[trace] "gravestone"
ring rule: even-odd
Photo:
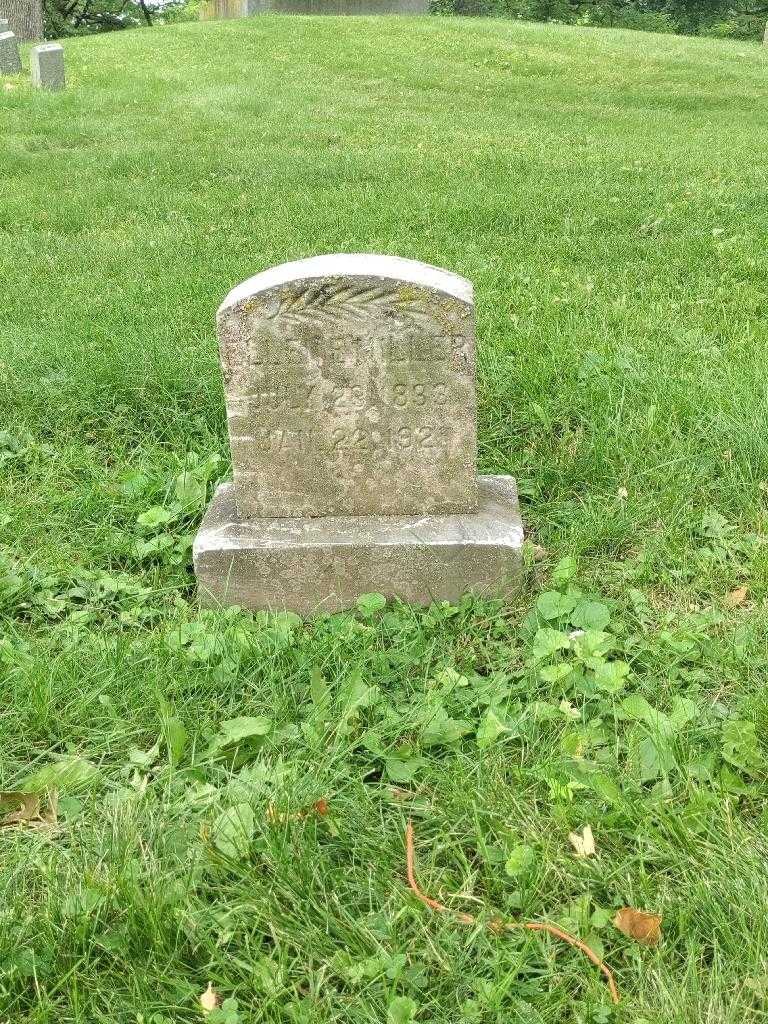
[[[272,269],[235,288],[220,307],[217,319],[228,414],[238,509],[243,518],[375,514],[393,515],[467,512],[476,507],[474,329],[471,285],[455,275],[407,260],[372,255],[318,257]]]
[[[768,23],[766,23],[763,39],[763,44],[764,46],[768,46]]]
[[[0,17],[0,34],[4,33],[10,30],[10,24],[7,18]]]
[[[466,589],[500,593],[513,586],[519,569],[522,533],[514,481],[508,477],[476,477],[476,421],[474,308],[472,285],[463,278],[422,263],[382,255],[320,256],[272,268],[234,288],[219,309],[217,323],[235,481],[218,489],[194,544],[195,567],[203,602],[257,608],[288,608],[299,612],[332,611],[352,605],[360,594],[374,591],[418,603],[458,599]]]
[[[54,43],[45,43],[33,48],[30,55],[31,76],[33,86],[53,90],[59,90],[65,88],[65,76],[64,51],[61,45]]]
[[[22,71],[17,39],[13,32],[7,31],[0,33],[0,74],[16,74]]]

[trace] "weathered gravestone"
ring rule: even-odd
[[[307,260],[271,269],[234,289],[220,308],[217,319],[226,394],[238,510],[243,518],[373,514],[396,515],[470,511],[476,507],[474,329],[471,285],[458,277],[425,265],[392,257],[341,255]]]
[[[0,34],[0,74],[16,74],[22,71],[17,39],[13,32],[5,31]]]
[[[4,33],[10,30],[9,22],[7,18],[0,17],[0,33]]]
[[[31,75],[33,87],[58,90],[65,88],[65,76],[64,51],[61,45],[54,43],[48,43],[33,47],[30,56]]]
[[[457,598],[467,589],[502,592],[512,585],[519,566],[522,533],[514,481],[508,477],[476,477],[475,348],[473,286],[461,277],[416,261],[376,255],[320,256],[272,268],[234,288],[218,311],[218,330],[235,479],[218,490],[195,542],[195,566],[203,601],[255,608],[288,608],[302,612],[347,608],[363,593],[374,591],[418,603]]]

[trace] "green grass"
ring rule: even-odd
[[[766,268],[765,53],[756,45],[461,19],[346,20],[266,17],[67,41],[68,92],[35,94],[20,77],[0,91],[0,281],[0,786],[60,790],[59,829],[0,828],[0,1022],[160,1024],[201,1019],[197,999],[208,983],[238,1002],[237,1021],[340,1022],[416,1021],[738,1024],[768,1020],[768,927],[764,912],[768,846],[766,493],[768,489]],[[478,299],[481,470],[518,476],[532,542],[544,547],[516,604],[360,611],[310,622],[197,612],[188,543],[214,479],[226,476],[228,453],[212,313],[232,284],[278,261],[342,250],[390,252],[435,263],[472,278]],[[603,951],[624,996],[613,1012],[600,973],[566,945],[521,932],[502,938],[430,913],[405,888],[403,830],[414,816],[423,887],[459,911],[560,924]],[[644,950],[608,923],[625,904],[664,915],[661,946]],[[600,856],[576,861],[567,834],[591,823]],[[244,716],[265,735],[227,746],[227,723]],[[729,608],[725,595],[746,584],[747,601]],[[299,815],[326,798],[330,813]]]

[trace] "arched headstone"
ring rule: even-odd
[[[248,608],[335,611],[352,605],[362,593],[376,592],[418,603],[458,599],[466,589],[499,594],[515,586],[521,562],[522,530],[513,478],[476,476],[475,334],[472,285],[463,278],[426,264],[387,255],[325,255],[272,268],[235,287],[219,309],[217,323],[235,481],[219,487],[194,543],[195,570],[204,604],[237,604]]]
[[[397,515],[472,511],[476,506],[474,318],[472,286],[461,277],[416,261],[373,255],[331,255],[288,263],[259,274],[235,288],[223,302],[217,317],[238,511],[243,518],[374,514]]]

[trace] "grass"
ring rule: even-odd
[[[766,356],[765,53],[756,45],[461,19],[346,20],[263,17],[66,42],[69,88],[63,95],[34,94],[23,78],[4,80],[0,100],[3,316],[0,322],[0,784],[59,793],[59,828],[0,828],[0,1022],[194,1022],[207,982],[231,1000],[214,1021],[409,1021],[740,1024],[768,1020],[766,645]],[[366,603],[349,614],[311,622],[197,611],[188,545],[213,481],[227,475],[228,454],[212,312],[232,284],[269,265],[311,253],[377,250],[427,260],[472,278],[478,298],[481,469],[519,477],[533,546],[519,602],[417,610]],[[458,911],[561,924],[606,955],[624,997],[614,1011],[598,971],[562,943],[520,932],[503,939],[431,913],[406,891],[403,832],[414,817],[421,885]],[[664,915],[659,947],[638,947],[609,924],[624,904]],[[591,823],[599,856],[574,859],[566,836]]]

